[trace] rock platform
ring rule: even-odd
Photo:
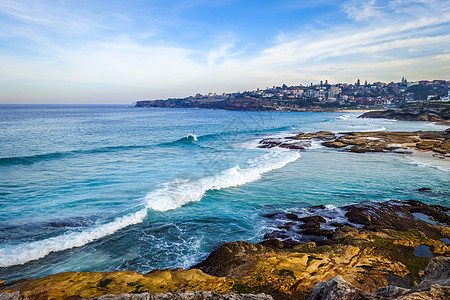
[[[178,269],[154,270],[146,274],[129,271],[107,272],[67,272],[36,279],[27,279],[3,285],[1,292],[16,293],[14,298],[0,298],[5,299],[67,299],[97,298],[109,299],[107,295],[124,295],[112,299],[167,299],[163,298],[152,298],[148,295],[172,293],[176,295],[190,291],[209,292],[221,295],[232,293],[237,295],[264,294],[277,299],[337,299],[334,295],[345,295],[340,299],[394,299],[398,296],[406,297],[418,293],[428,296],[450,297],[450,274],[448,266],[450,253],[450,223],[449,208],[437,205],[428,205],[418,201],[363,202],[343,207],[334,212],[323,206],[310,207],[306,210],[283,212],[278,211],[268,212],[264,217],[279,229],[267,233],[264,240],[258,244],[239,241],[224,244],[199,263],[188,270]],[[175,299],[215,299],[200,293],[194,298],[170,298]],[[250,298],[228,298],[233,299],[254,299]],[[373,298],[382,295],[386,298]],[[136,298],[138,294],[145,298]],[[365,298],[354,298],[358,295]]]
[[[403,132],[347,132],[335,133],[327,131],[321,131],[313,133],[306,133],[300,132],[293,136],[287,136],[283,138],[267,138],[260,141],[259,148],[270,148],[277,147],[298,150],[310,148],[312,143],[316,142],[326,147],[340,149],[347,151],[359,153],[372,152],[389,152],[410,154],[414,151],[431,152],[437,157],[446,158],[450,158],[450,128],[444,131],[425,131]]]

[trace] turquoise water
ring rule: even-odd
[[[317,204],[337,206],[368,200],[375,201],[413,199],[450,206],[450,165],[446,162],[403,155],[382,153],[354,154],[323,148],[318,144],[302,152],[279,149],[257,149],[257,142],[265,137],[284,136],[300,131],[442,130],[446,127],[420,122],[406,122],[377,119],[358,119],[355,113],[245,112],[190,109],[150,109],[116,106],[4,106],[0,110],[0,279],[11,281],[29,277],[39,277],[68,270],[91,271],[132,270],[147,272],[155,268],[181,267],[186,268],[200,261],[222,243],[238,240],[258,242],[273,225],[261,216],[274,211],[295,211]],[[417,188],[432,187],[432,193],[418,193]]]

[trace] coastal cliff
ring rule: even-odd
[[[215,109],[242,111],[316,111],[320,112],[331,111],[336,111],[340,108],[334,104],[305,101],[298,101],[274,99],[255,98],[247,96],[240,96],[227,99],[218,100],[212,99],[178,99],[156,100],[149,100],[137,101],[135,107],[143,107],[174,108],[192,108]]]
[[[409,103],[404,105],[400,108],[396,109],[391,109],[383,111],[373,111],[367,112],[360,116],[362,118],[383,118],[400,120],[411,121],[427,121],[445,123],[447,124],[450,123],[450,102],[416,102],[414,103]]]
[[[339,208],[344,220],[337,221],[325,206],[311,207],[307,213],[298,211],[289,213],[275,211],[264,216],[279,229],[267,233],[263,242],[256,244],[240,241],[225,244],[213,252],[203,261],[188,270],[178,269],[155,270],[145,274],[129,271],[123,271],[102,273],[76,272],[61,273],[38,279],[28,279],[0,286],[0,299],[80,299],[84,298],[115,299],[270,299],[270,295],[275,299],[337,299],[336,294],[358,295],[362,297],[344,299],[372,299],[372,293],[391,299],[396,295],[419,293],[426,295],[439,295],[443,299],[450,296],[450,279],[448,268],[450,261],[450,217],[447,213],[450,209],[439,205],[427,205],[418,201],[390,201],[382,203],[364,202]],[[247,294],[265,293],[257,298],[234,295],[220,298],[206,291],[224,295],[228,293]],[[186,291],[204,291],[196,296],[183,298]],[[174,292],[156,298],[148,295]],[[104,296],[113,294],[122,297]],[[423,299],[441,299],[428,297]]]

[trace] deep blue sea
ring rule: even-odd
[[[450,206],[450,163],[433,158],[399,154],[379,153],[356,154],[321,147],[319,143],[304,151],[256,148],[259,140],[268,137],[286,136],[293,133],[319,131],[443,130],[447,127],[421,122],[411,122],[377,119],[358,119],[358,113],[256,112],[225,111],[221,110],[140,108],[122,106],[18,105],[0,105],[0,279],[10,281],[31,277],[39,277],[63,271],[99,271],[132,270],[147,272],[155,268],[189,267],[203,259],[220,244],[237,240],[259,242],[273,226],[262,215],[277,211],[298,211],[313,205],[324,204],[331,211],[342,205],[368,200],[375,201],[413,199]],[[418,193],[417,189],[424,187],[434,189],[431,193]]]

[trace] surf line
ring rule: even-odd
[[[279,169],[300,158],[300,152],[283,149],[278,149],[248,162],[248,167],[242,169],[238,166],[223,171],[216,175],[202,178],[192,181],[179,181],[175,183],[171,182],[165,184],[156,190],[147,194],[144,201],[145,207],[136,212],[117,218],[113,221],[79,232],[72,232],[42,240],[0,248],[0,267],[6,267],[23,264],[42,258],[53,252],[57,252],[85,245],[99,239],[113,234],[123,228],[143,222],[148,213],[148,209],[156,210],[161,212],[176,209],[188,203],[199,201],[208,190],[218,190],[242,185],[259,180],[264,174],[273,170]]]

